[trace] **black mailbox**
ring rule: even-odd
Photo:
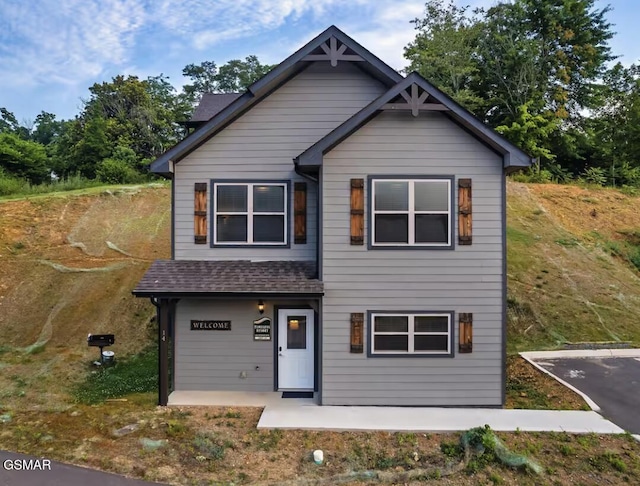
[[[107,346],[113,345],[115,341],[114,334],[88,334],[87,341],[89,346],[96,346],[101,348]]]
[[[95,346],[100,348],[100,363],[105,363],[105,358],[103,354],[103,348],[110,345],[114,344],[115,340],[114,334],[89,334],[87,338],[87,342],[89,346]],[[112,356],[110,359],[111,363],[107,362],[106,364],[111,364],[113,360]]]

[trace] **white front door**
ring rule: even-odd
[[[278,314],[278,389],[283,390],[313,390],[314,386],[314,311],[310,309],[279,309]]]

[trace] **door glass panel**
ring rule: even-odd
[[[287,349],[306,349],[307,345],[306,340],[306,316],[288,316],[287,321]]]

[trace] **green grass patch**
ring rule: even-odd
[[[0,179],[0,196],[22,196],[44,194],[54,192],[74,190],[100,186],[104,185],[104,182],[96,180],[90,180],[78,175],[41,184],[32,184],[28,181],[3,175]]]
[[[508,225],[506,230],[507,238],[509,244],[522,244],[527,246],[532,245],[535,241],[533,237],[529,234],[521,231],[513,227]]]
[[[157,360],[158,358],[156,345],[152,345],[139,353],[125,358],[117,359],[113,366],[93,371],[87,376],[86,380],[77,386],[73,393],[76,401],[86,404],[96,404],[110,398],[118,398],[133,393],[142,393],[157,390],[158,376]]]

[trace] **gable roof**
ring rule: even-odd
[[[332,63],[336,56],[340,56],[344,59],[353,60],[355,65],[390,87],[401,81],[404,77],[335,26],[331,26],[298,50],[253,84],[242,94],[187,137],[157,158],[151,165],[152,172],[170,176],[172,171],[171,163],[176,163],[204,143],[243,113],[251,106],[300,72],[313,62],[322,58],[328,58],[325,48],[326,44],[336,45],[339,41],[342,45],[340,50],[331,52]]]
[[[514,170],[531,165],[533,161],[531,157],[481,121],[468,111],[417,73],[413,72],[379,97],[325,136],[294,159],[294,163],[302,169],[316,168],[322,165],[323,155],[339,144],[354,132],[384,110],[397,108],[398,104],[393,106],[392,101],[399,97],[405,97],[408,103],[411,101],[405,93],[414,86],[421,88],[425,94],[437,103],[430,104],[430,109],[438,110],[502,156],[504,161],[504,168]],[[419,110],[418,100],[414,109]]]
[[[206,122],[239,97],[243,93],[204,93],[189,122],[190,123]]]

